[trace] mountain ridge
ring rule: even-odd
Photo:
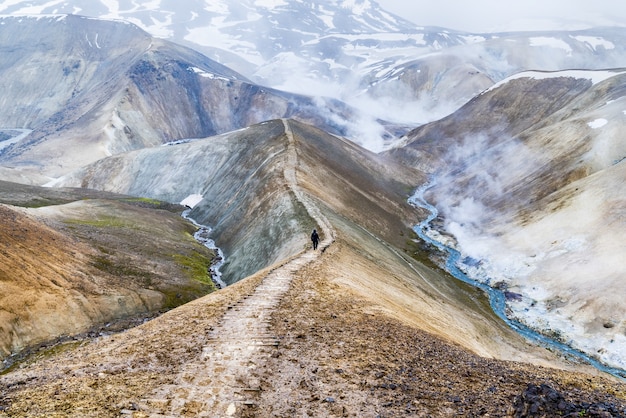
[[[404,200],[422,173],[399,165],[301,122],[276,120],[229,134],[220,140],[233,148],[231,156],[250,161],[247,165],[223,156],[215,157],[241,169],[222,170],[222,186],[202,199],[209,209],[236,200],[237,187],[224,187],[225,182],[241,185],[240,177],[270,181],[270,193],[259,183],[251,189],[262,196],[262,205],[252,196],[239,204],[231,224],[238,228],[215,229],[217,242],[234,238],[239,249],[247,241],[284,252],[275,263],[259,248],[237,254],[225,252],[227,259],[259,257],[253,274],[226,288],[186,304],[126,332],[84,341],[77,346],[60,345],[38,359],[21,363],[0,378],[4,390],[0,405],[6,414],[79,413],[102,416],[121,413],[142,416],[167,413],[208,414],[215,401],[233,414],[269,415],[309,410],[312,414],[365,414],[382,409],[400,414],[423,411],[447,415],[479,410],[502,415],[512,412],[514,406],[524,409],[523,391],[529,382],[546,382],[573,401],[571,408],[576,412],[593,404],[603,411],[622,411],[624,385],[594,370],[527,342],[493,315],[482,291],[460,284],[433,266],[410,257],[424,255],[411,246],[410,228],[418,214]],[[235,383],[216,391],[211,388],[227,376],[197,374],[207,362],[218,367],[236,357],[222,350],[213,332],[242,312],[266,279],[302,256],[314,261],[292,272],[292,286],[267,314],[274,344],[259,344],[243,370],[232,367]],[[73,181],[82,182],[84,173],[97,179],[110,178],[112,188],[121,187],[110,173],[137,170],[138,177],[123,175],[128,190],[131,182],[148,189],[168,178],[141,173],[150,154],[159,168],[170,166],[162,158],[189,157],[191,148],[219,146],[220,139],[207,140],[143,150],[109,157],[110,165],[103,161],[75,174]],[[311,200],[335,231],[333,243],[315,252],[307,247],[308,231],[319,222],[298,214],[294,200]],[[179,170],[188,179],[186,184],[173,177],[159,192],[164,196],[176,184],[180,197],[201,187],[188,167],[198,167],[192,160]],[[261,239],[252,231],[271,225],[281,232],[294,228],[298,233],[290,237],[269,234]],[[288,186],[294,180],[301,194],[298,198]],[[209,178],[208,186],[215,177],[204,171],[198,178]],[[202,206],[194,206],[191,216],[202,214]],[[277,217],[269,199],[282,209]],[[236,147],[250,150],[247,158]],[[441,370],[451,370],[440,382]],[[245,396],[221,397],[226,392]],[[244,138],[257,144],[247,148]],[[428,389],[428,399],[417,394]],[[409,405],[409,397],[421,401]],[[145,180],[156,177],[156,184]]]
[[[626,122],[623,70],[544,72],[552,67],[624,67],[623,31],[550,32],[482,36],[429,28],[419,29],[402,41],[400,33],[297,35],[308,42],[282,45],[280,36],[299,30],[288,9],[296,2],[281,1],[270,15],[257,9],[267,2],[220,2],[210,15],[216,40],[221,31],[259,28],[257,39],[243,33],[231,51],[271,59],[265,64],[242,63],[246,77],[193,50],[150,35],[130,25],[76,16],[0,19],[0,84],[13,92],[0,100],[0,176],[50,188],[0,182],[0,213],[7,215],[0,257],[7,257],[0,286],[20,295],[0,339],[8,370],[0,376],[0,415],[209,415],[214,401],[230,415],[402,415],[407,414],[525,416],[536,410],[550,417],[561,413],[622,416],[626,414],[624,382],[547,347],[533,345],[495,315],[484,292],[452,278],[443,267],[443,253],[416,236],[414,228],[427,212],[408,203],[417,186],[433,182],[425,197],[440,210],[428,233],[463,252],[460,268],[506,295],[506,314],[607,364],[623,367],[624,330],[621,274],[624,159],[626,151],[620,136]],[[107,320],[145,319],[212,290],[207,276],[214,254],[191,237],[197,228],[180,217],[181,203],[193,201],[185,214],[203,225],[203,238],[214,238],[225,256],[222,277],[231,285],[173,309],[120,333],[111,334]],[[291,77],[310,89],[300,69],[315,69],[314,95],[302,96],[252,82],[256,70],[286,87]],[[121,11],[155,17],[144,3],[116,3]],[[29,276],[29,286],[19,286],[22,258],[30,271],[46,272],[44,281]],[[369,114],[331,97],[356,93],[360,104],[370,105]],[[374,2],[350,2],[355,25]],[[308,246],[311,229],[322,230],[324,245],[315,253]],[[320,19],[309,22],[311,30],[331,26],[325,7]],[[250,340],[228,334],[229,325],[250,331]],[[113,3],[83,2],[112,15]],[[279,26],[268,29],[257,26],[268,16]],[[229,346],[248,349],[243,357],[227,352]],[[19,49],[18,37],[39,41]],[[51,62],[45,80],[38,64]],[[65,286],[75,275],[90,279]],[[395,142],[408,127],[419,126]],[[279,293],[267,292],[275,280]],[[40,235],[45,241],[26,245]],[[66,62],[62,48],[71,48]]]
[[[370,150],[382,151],[393,142],[375,120],[382,119],[403,126],[413,127],[447,116],[485,89],[511,75],[524,70],[559,70],[569,68],[596,69],[626,67],[625,29],[612,27],[569,31],[543,31],[484,33],[469,33],[452,29],[416,25],[385,11],[375,2],[309,2],[283,1],[277,4],[223,1],[190,13],[166,2],[119,2],[116,7],[100,2],[49,5],[42,0],[18,3],[5,6],[4,13],[81,13],[92,17],[119,18],[135,23],[151,34],[195,49],[266,87],[312,96],[330,97],[348,104],[364,114],[350,136]],[[382,25],[372,27],[361,16],[374,15]],[[331,15],[342,16],[341,25],[332,23]],[[300,19],[292,19],[295,12],[300,13]],[[355,16],[350,13],[352,9],[359,11]],[[367,123],[367,129],[357,129]]]

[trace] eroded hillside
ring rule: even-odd
[[[0,378],[3,394],[0,400],[0,414],[10,417],[27,415],[152,416],[214,416],[217,410],[224,416],[346,416],[409,415],[461,416],[465,415],[524,416],[531,410],[552,416],[562,411],[600,416],[621,416],[626,408],[626,386],[589,369],[569,362],[544,349],[530,345],[491,314],[482,294],[474,289],[460,285],[436,268],[423,266],[386,241],[376,229],[366,229],[353,221],[354,211],[330,198],[328,203],[311,196],[333,187],[292,153],[282,171],[289,188],[322,230],[324,240],[320,251],[301,251],[228,287],[184,305],[124,333],[102,337],[78,346],[64,346],[21,365]],[[249,313],[286,281],[288,285],[275,304],[251,317]],[[360,213],[375,213],[374,203],[360,200]],[[288,217],[272,220],[280,225],[289,221]]]
[[[491,283],[508,292],[510,313],[539,312],[539,320],[580,318],[578,331],[600,337],[590,351],[605,361],[619,356],[624,333],[621,273],[624,159],[626,153],[619,133],[624,126],[623,76],[619,71],[554,75],[537,72],[517,76],[482,93],[449,117],[411,132],[397,150],[377,155],[357,145],[366,135],[385,136],[400,128],[379,119],[371,126],[354,109],[334,100],[300,96],[262,87],[194,51],[151,37],[131,25],[73,16],[49,16],[38,18],[2,17],[0,87],[9,93],[0,99],[0,175],[25,184],[0,182],[0,262],[0,349],[9,367],[0,377],[0,416],[395,416],[411,414],[429,416],[626,415],[626,386],[615,378],[553,350],[530,343],[494,314],[485,293],[454,279],[437,265],[443,255],[416,237],[413,228],[426,214],[407,202],[417,186],[436,179],[427,196],[441,208],[434,225],[467,253],[466,264],[484,273],[496,254],[508,276],[497,276]],[[369,79],[372,94],[385,96],[389,86],[405,89],[403,100],[413,101],[431,93],[452,102],[488,85],[504,68],[474,65],[454,54],[404,64],[386,56]],[[196,228],[181,217],[181,202],[190,202],[189,217],[206,226],[226,256],[222,277],[230,286],[215,292],[207,272],[214,254],[191,237]],[[521,59],[532,45],[539,61],[555,48],[524,38],[491,42],[495,56],[505,44],[512,60]],[[325,46],[334,45],[340,56],[362,41],[335,37],[303,46],[326,67]],[[580,37],[567,42],[610,61],[612,54]],[[432,32],[432,46],[445,38],[458,45],[480,40]],[[322,234],[321,250],[311,251],[308,237],[314,227]],[[554,338],[564,338],[562,323],[550,323],[547,330]],[[343,139],[350,124],[358,124],[363,137]],[[413,46],[427,34],[426,30],[407,40]],[[450,87],[466,74],[472,76],[459,88]]]
[[[215,255],[192,238],[195,227],[180,217],[180,207],[153,201],[78,190],[49,190],[1,182],[1,201],[0,210],[2,214],[0,280],[0,354],[6,365],[11,363],[24,352],[43,343],[50,343],[59,338],[80,334],[101,327],[119,328],[111,323],[120,320],[141,319],[185,303],[216,289],[206,271]]]
[[[0,131],[27,130],[27,134],[16,142],[0,140],[0,160],[5,170],[12,168],[23,174],[57,177],[92,162],[111,155],[179,140],[205,137],[238,129],[273,118],[291,117],[312,123],[335,134],[345,134],[346,125],[355,122],[358,113],[339,101],[291,94],[257,85],[233,71],[195,51],[149,35],[130,24],[69,15],[65,16],[27,17],[3,17],[0,27],[0,48],[3,52],[0,87],[5,93],[0,100]]]
[[[622,70],[602,71],[525,72],[509,79],[477,97],[452,116],[415,130],[406,137],[406,146],[390,152],[407,164],[427,168],[432,174],[432,186],[426,195],[439,209],[438,228],[454,240],[467,258],[464,268],[480,280],[520,295],[509,302],[511,314],[522,321],[615,367],[623,368],[625,340],[623,264],[624,247],[622,243],[626,205],[623,195],[626,149],[623,139],[626,79]],[[423,157],[429,161],[429,167],[422,163]]]

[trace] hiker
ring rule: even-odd
[[[319,236],[316,230],[317,229],[313,229],[311,236],[311,238],[313,245],[313,249],[316,250],[319,242]]]

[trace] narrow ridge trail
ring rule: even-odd
[[[183,365],[182,369],[174,379],[174,383],[158,388],[149,399],[142,400],[139,406],[142,411],[152,417],[178,417],[183,416],[206,417],[225,417],[234,416],[249,405],[255,405],[254,399],[260,391],[260,370],[274,347],[278,345],[278,339],[269,331],[269,321],[273,311],[287,291],[296,272],[312,261],[334,241],[334,232],[330,224],[315,205],[300,189],[297,182],[296,170],[298,159],[294,137],[287,120],[283,121],[288,142],[284,174],[287,185],[319,226],[324,236],[318,251],[307,250],[300,253],[270,271],[252,293],[232,304],[216,326],[210,331],[200,357]]]

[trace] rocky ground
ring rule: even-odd
[[[410,416],[562,416],[624,416],[626,412],[626,385],[602,378],[480,357],[436,337],[382,315],[368,314],[369,302],[352,295],[345,289],[328,280],[328,264],[318,263],[307,268],[303,275],[293,282],[291,290],[275,314],[273,325],[282,342],[268,365],[269,372],[257,407],[250,410],[249,416],[369,416],[373,417]],[[329,253],[342,250],[329,249]]]
[[[200,373],[214,357],[208,352],[221,321],[239,302],[251,297],[259,286],[280,266],[263,271],[239,283],[173,310],[154,320],[120,334],[78,344],[59,346],[22,365],[0,378],[0,416],[11,417],[34,416],[146,417],[181,416],[331,417],[456,416],[626,416],[626,384],[607,377],[534,366],[526,363],[501,361],[478,356],[459,346],[387,315],[373,303],[332,278],[336,262],[349,253],[346,244],[339,240],[294,272],[289,289],[272,309],[266,332],[278,342],[266,346],[266,354],[240,364],[237,370],[215,370],[211,373],[239,376],[248,386],[247,399],[219,416],[202,409],[211,392],[188,401],[171,414],[172,398],[162,397],[160,406],[154,399],[167,388],[169,393],[203,385]],[[226,399],[223,405],[229,406],[232,400]]]

